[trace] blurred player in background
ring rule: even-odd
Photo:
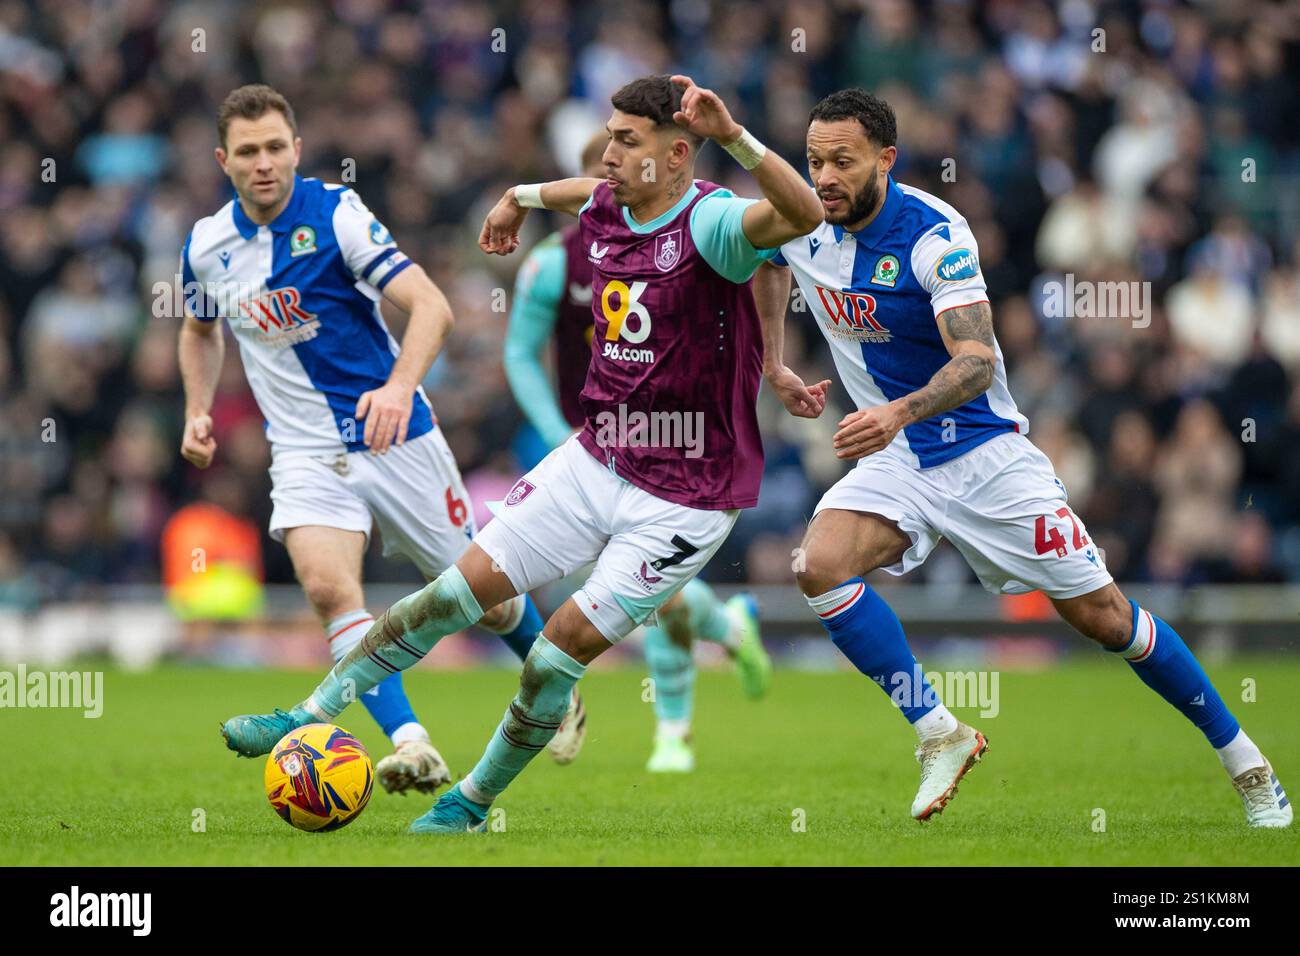
[[[575,223],[548,236],[529,253],[519,270],[504,352],[504,365],[515,399],[545,443],[554,450],[568,440],[586,422],[580,396],[587,377],[593,340],[592,265],[583,249],[579,224]],[[654,684],[654,706],[657,722],[654,747],[646,768],[651,772],[690,772],[696,763],[690,737],[696,670],[691,649],[694,637],[720,644],[735,664],[744,692],[753,699],[763,697],[770,683],[771,663],[761,644],[756,604],[750,595],[738,595],[723,604],[704,581],[694,578],[658,608],[657,622],[643,626],[646,661]],[[582,176],[599,179],[604,176],[603,156],[609,136],[602,130],[588,142],[581,156]],[[557,382],[553,389],[543,363],[543,354],[553,341]]]
[[[1029,426],[1010,395],[975,241],[966,221],[952,206],[923,191],[896,183],[889,174],[897,155],[895,115],[888,103],[860,89],[833,93],[813,108],[806,140],[810,177],[822,201],[826,222],[808,236],[787,243],[754,281],[766,338],[766,376],[789,409],[804,416],[823,400],[827,381],[809,388],[782,363],[781,336],[792,270],[858,409],[843,418],[833,441],[839,458],[860,463],[821,498],[804,541],[805,566],[797,575],[800,587],[838,648],[891,696],[918,733],[921,782],[910,812],[920,821],[942,811],[963,775],[988,748],[982,733],[954,719],[923,677],[896,614],[862,578],[878,567],[899,575],[919,566],[944,537],[960,551],[986,588],[997,594],[1042,590],[1069,625],[1127,661],[1139,678],[1196,725],[1215,749],[1244,804],[1250,826],[1288,827],[1293,811],[1272,767],[1241,728],[1175,629],[1120,593],[1048,460],[1025,436]]]
[[[419,660],[440,638],[478,620],[486,609],[596,561],[592,576],[550,619],[526,659],[518,690],[477,766],[410,827],[415,833],[459,833],[482,830],[491,804],[557,732],[574,688],[589,663],[632,631],[706,565],[745,508],[756,504],[764,463],[755,407],[762,368],[761,332],[749,280],[768,252],[820,223],[821,206],[798,172],[735,122],[720,97],[682,77],[650,76],[628,83],[614,94],[603,180],[580,178],[510,188],[488,215],[478,242],[485,253],[511,254],[529,208],[546,207],[580,217],[583,251],[592,261],[597,341],[583,395],[585,427],[516,483],[495,518],[457,563],[428,587],[394,604],[308,698],[289,712],[233,717],[222,726],[228,748],[249,756],[268,753],[283,734],[300,725],[334,718],[347,706],[349,689],[363,690]],[[692,176],[696,157],[705,138],[716,140],[755,177],[765,198],[748,201]],[[700,444],[648,439],[644,426],[650,411],[704,424]]]
[[[475,531],[470,502],[453,458],[420,385],[453,322],[448,303],[420,266],[408,259],[352,189],[296,176],[301,149],[292,108],[280,94],[263,84],[234,89],[219,109],[217,158],[237,196],[217,213],[194,224],[180,257],[186,312],[178,349],[187,407],[181,454],[199,469],[209,467],[216,450],[210,410],[224,355],[223,335],[216,319],[224,315],[237,340],[252,391],[265,418],[272,452],[273,509],[269,534],[286,546],[306,596],[324,625],[334,660],[343,659],[374,623],[364,603],[360,570],[373,521],[379,525],[387,553],[402,553],[431,581],[463,553]],[[396,747],[375,769],[386,790],[431,792],[451,779],[447,766],[417,721],[395,668],[360,698]],[[529,598],[520,596],[495,607],[482,621],[523,658],[540,630],[541,619]],[[411,316],[400,350],[380,315],[382,295]]]

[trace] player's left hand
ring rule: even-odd
[[[511,190],[489,211],[481,230],[478,242],[479,247],[485,254],[508,255],[516,250],[520,244],[519,233],[529,210],[517,203]]]
[[[828,390],[832,383],[829,379],[808,386],[794,371],[783,365],[779,370],[771,373],[765,373],[766,380],[792,416],[811,418],[818,418],[825,409]]]
[[[392,444],[400,445],[404,443],[408,429],[414,389],[400,382],[389,381],[380,388],[363,393],[358,400],[355,412],[356,421],[365,420],[363,441],[372,454],[384,454]]]
[[[674,115],[674,122],[700,136],[714,140],[724,145],[734,142],[741,136],[742,127],[735,122],[721,98],[711,90],[696,86],[690,77],[683,75],[672,75],[671,81],[685,86],[680,108]]]
[[[838,423],[839,431],[835,434],[833,444],[838,458],[849,460],[862,458],[886,448],[905,423],[902,415],[893,404],[887,404],[849,413]]]

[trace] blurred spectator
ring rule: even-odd
[[[1167,304],[1172,329],[1177,340],[1198,354],[1224,366],[1234,365],[1244,360],[1250,347],[1255,325],[1254,303],[1248,285],[1243,279],[1226,277],[1206,249],[1202,249],[1193,259],[1191,276],[1174,286],[1169,292]]]
[[[193,501],[213,500],[241,527],[258,529],[267,581],[293,580],[283,549],[268,542],[267,445],[232,342],[212,412],[219,457],[210,475],[182,465],[177,454],[183,412],[175,356],[177,321],[166,301],[189,226],[227,201],[231,188],[213,161],[215,107],[232,87],[259,79],[278,85],[295,106],[304,140],[301,174],[350,183],[449,296],[459,323],[425,385],[468,481],[486,500],[514,476],[534,445],[506,386],[500,358],[506,315],[497,300],[523,256],[486,260],[473,245],[482,214],[504,186],[574,173],[580,144],[607,119],[610,92],[645,72],[688,72],[726,97],[738,117],[775,149],[800,163],[807,113],[816,100],[837,87],[863,83],[893,102],[899,115],[899,180],[933,192],[966,215],[976,236],[1013,392],[1116,574],[1161,581],[1300,579],[1300,123],[1300,41],[1292,2],[1250,14],[1226,4],[1128,4],[789,0],[735,4],[627,2],[596,6],[561,0],[525,4],[302,1],[289,7],[224,1],[213,4],[0,1],[0,600],[22,604],[111,582],[158,581],[162,525]],[[709,576],[788,583],[791,550],[818,495],[843,472],[827,437],[848,404],[838,382],[822,421],[793,421],[765,395],[759,409],[770,464],[761,501],[708,571]],[[1044,316],[1037,292],[1064,273],[1081,282],[1150,282],[1151,319]],[[791,310],[786,359],[809,378],[834,377],[825,345],[806,311]],[[753,196],[752,181],[712,145],[703,151],[697,173]],[[536,214],[526,223],[525,245],[539,241],[562,217]],[[410,571],[370,555],[368,577],[398,579]],[[935,580],[966,572],[934,561],[917,576]]]

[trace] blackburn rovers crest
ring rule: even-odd
[[[315,252],[317,248],[315,230],[309,225],[299,225],[292,230],[290,242],[290,256],[294,257]]]
[[[681,253],[681,230],[677,229],[656,238],[654,261],[657,268],[663,272],[668,272],[678,263]]]

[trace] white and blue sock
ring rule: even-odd
[[[1143,682],[1182,713],[1201,731],[1216,750],[1227,771],[1234,777],[1247,770],[1264,764],[1263,756],[1242,730],[1199,663],[1175,630],[1166,622],[1130,600],[1133,615],[1131,639],[1125,647],[1112,650],[1126,659],[1132,669]]]
[[[525,594],[513,597],[510,616],[499,628],[486,628],[497,634],[510,649],[521,661],[525,660],[543,627],[543,621],[539,611],[529,595]]]
[[[459,569],[453,566],[424,588],[399,600],[371,625],[360,642],[343,657],[299,708],[320,720],[330,721],[343,711],[350,702],[423,658],[441,638],[476,623],[484,615],[480,605]]]
[[[460,784],[460,794],[481,806],[487,806],[502,792],[554,736],[568,709],[572,689],[587,668],[550,642],[544,635],[540,635],[524,664],[520,679],[520,690],[512,701],[479,762]]]
[[[855,577],[823,594],[807,598],[809,605],[818,616],[835,644],[857,669],[880,686],[914,727],[922,741],[942,737],[957,729],[957,721],[940,701],[922,672],[908,645],[900,620],[884,600],[860,577]]]
[[[427,733],[417,720],[404,690],[400,672],[389,676],[360,696],[361,703],[395,745],[407,739],[427,738]],[[360,642],[374,622],[373,616],[364,608],[346,612],[333,619],[325,626],[331,655],[336,664],[341,660]]]

